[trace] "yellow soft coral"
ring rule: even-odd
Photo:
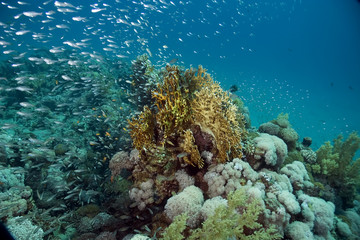
[[[136,149],[141,150],[144,148],[149,148],[154,145],[153,144],[154,124],[154,118],[153,114],[149,108],[149,107],[145,106],[143,110],[137,118],[131,118],[133,119],[128,121],[130,130],[130,135],[133,141],[133,144]]]
[[[193,93],[194,92],[201,89],[205,87],[210,87],[212,86],[214,82],[211,76],[207,73],[205,72],[208,70],[204,69],[200,64],[196,72],[194,69],[190,69],[186,71],[185,76],[188,78],[186,79],[191,79],[189,82],[189,89],[191,89]]]
[[[160,125],[163,131],[163,139],[162,143],[164,144],[168,137],[179,131],[183,130],[189,121],[191,116],[190,112],[189,95],[189,90],[180,85],[181,77],[179,69],[175,66],[169,66],[169,64],[166,68],[166,72],[164,75],[164,80],[163,84],[158,84],[157,89],[152,92],[152,95],[155,100],[155,104],[157,108],[157,112],[156,117],[157,121]]]
[[[201,157],[197,146],[195,144],[195,139],[194,139],[192,131],[189,129],[185,131],[183,136],[184,138],[184,140],[181,146],[183,148],[184,152],[188,154],[188,155],[183,157],[185,163],[189,164],[195,167],[202,168],[204,165],[204,161]]]
[[[202,78],[206,79],[208,81],[203,81],[207,87],[205,87],[195,93],[195,97],[192,103],[195,123],[199,125],[203,131],[207,132],[214,136],[218,153],[217,157],[220,162],[224,162],[231,158],[242,158],[241,149],[241,141],[244,130],[240,127],[239,123],[242,119],[237,110],[236,106],[232,104],[229,96],[226,92],[222,90],[219,84],[214,82],[210,83],[208,74],[204,73]]]
[[[163,73],[163,81],[156,86],[151,92],[153,103],[150,110],[147,106],[137,119],[133,118],[129,123],[131,131],[130,133],[136,148],[142,151],[141,156],[145,164],[150,164],[151,155],[157,146],[161,146],[167,149],[167,157],[172,159],[180,154],[182,157],[178,157],[188,164],[199,168],[203,168],[204,162],[200,155],[200,149],[206,149],[212,152],[219,162],[223,162],[237,157],[241,158],[241,142],[245,134],[245,130],[242,115],[230,98],[229,94],[221,89],[220,85],[214,81],[204,68],[199,66],[197,70],[191,69],[184,72],[177,67],[168,65]],[[182,156],[182,153],[186,153],[186,156]],[[171,166],[175,167],[176,163]]]

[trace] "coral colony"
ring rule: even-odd
[[[3,124],[1,140],[8,143],[0,146],[1,159],[0,179],[1,219],[17,239],[176,239],[291,239],[295,240],[314,239],[360,239],[360,204],[359,200],[360,168],[360,159],[354,160],[356,152],[360,147],[360,137],[354,132],[345,140],[340,135],[333,143],[327,142],[316,151],[311,148],[312,138],[307,137],[300,141],[296,130],[292,128],[287,114],[281,114],[274,120],[264,123],[257,129],[251,126],[249,111],[242,101],[231,91],[224,91],[201,66],[185,70],[181,67],[169,64],[162,68],[153,67],[147,55],[141,55],[130,66],[125,64],[115,67],[106,62],[102,69],[92,70],[86,64],[80,67],[85,71],[66,75],[59,70],[55,72],[53,82],[33,82],[31,88],[14,90],[18,98],[32,99],[23,103],[23,107],[37,109],[37,115],[26,117],[32,121],[18,120],[25,126],[23,132],[4,133],[13,127]],[[28,130],[41,127],[51,132],[60,127],[62,132],[40,141]],[[103,79],[114,74],[125,79],[126,85],[107,84]],[[106,71],[105,64],[111,65],[108,69],[122,69],[115,73]],[[33,96],[30,92],[38,89],[44,94]],[[26,115],[31,113],[14,109],[17,115]],[[50,92],[57,95],[57,100],[48,97]],[[17,134],[25,140],[8,137]],[[65,135],[78,139],[76,144]],[[39,76],[48,70],[37,70]],[[66,78],[74,78],[75,84],[69,82]],[[88,94],[80,94],[86,88]],[[57,111],[64,113],[60,118]],[[10,116],[3,115],[4,120]]]
[[[177,67],[169,65],[159,73],[142,71],[146,77],[134,75],[132,83],[137,85],[136,89],[147,89],[148,96],[152,95],[152,103],[143,107],[143,111],[129,121],[130,134],[135,148],[130,153],[122,152],[116,154],[110,161],[110,168],[113,176],[118,178],[123,168],[131,172],[130,179],[134,182],[128,194],[140,212],[151,211],[152,216],[148,228],[150,235],[166,239],[316,239],[356,238],[358,233],[354,224],[349,221],[357,211],[357,207],[353,205],[359,184],[359,160],[353,162],[354,153],[359,149],[360,139],[354,132],[343,142],[341,138],[336,139],[333,146],[328,142],[315,153],[310,147],[312,138],[305,138],[302,144],[298,142],[298,135],[289,122],[287,114],[280,114],[277,119],[261,125],[258,130],[245,126],[250,126],[247,109],[240,100],[222,89],[200,65],[198,69],[181,70]],[[133,64],[142,69],[150,62],[143,55]],[[335,213],[335,205],[340,209],[346,209]],[[145,69],[154,69],[148,65]],[[153,86],[152,90],[144,86]],[[135,96],[141,95],[135,91]]]

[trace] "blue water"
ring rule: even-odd
[[[290,113],[290,121],[301,136],[312,136],[317,146],[324,141],[333,139],[338,133],[347,134],[354,130],[359,131],[360,113],[358,104],[360,100],[360,14],[360,4],[355,1],[297,1],[286,3],[279,1],[258,2],[244,1],[242,5],[238,1],[213,2],[206,5],[193,3],[185,7],[184,19],[186,23],[182,24],[180,19],[171,29],[162,28],[163,35],[172,30],[169,36],[168,45],[173,47],[180,53],[185,64],[204,64],[226,88],[234,84],[241,86],[239,94],[249,106],[253,124],[257,126],[276,117],[281,112]],[[206,23],[198,23],[205,17]],[[185,36],[188,32],[192,36]],[[199,15],[199,10],[204,13]],[[183,42],[176,39],[182,38]],[[160,46],[162,41],[157,41]]]
[[[340,1],[333,0],[274,1],[213,1],[196,1],[146,1],[142,4],[136,1],[99,1],[97,6],[81,1],[68,1],[74,6],[80,7],[76,13],[59,13],[51,0],[37,5],[22,5],[10,2],[7,4],[18,9],[13,9],[5,4],[1,5],[1,22],[12,25],[16,30],[24,28],[45,35],[44,40],[41,44],[29,34],[16,36],[16,43],[8,47],[17,51],[29,51],[29,47],[40,47],[64,46],[63,42],[90,39],[88,47],[82,47],[79,51],[91,50],[115,59],[115,52],[107,52],[102,49],[108,42],[103,38],[110,36],[120,48],[119,52],[130,60],[143,53],[148,49],[152,54],[151,61],[161,64],[174,58],[185,67],[202,65],[208,69],[225,89],[234,84],[240,85],[238,95],[242,97],[250,110],[253,125],[257,126],[276,117],[280,112],[289,113],[291,123],[301,136],[311,136],[314,140],[314,146],[318,146],[323,142],[332,139],[341,133],[346,135],[352,131],[359,131],[360,115],[359,107],[360,97],[360,3],[354,0]],[[55,10],[54,19],[49,23],[42,23],[46,15],[30,18],[24,16],[14,19],[16,15],[25,11],[35,11],[42,12]],[[86,17],[86,22],[71,20],[76,16]],[[104,10],[95,13],[90,10],[97,7]],[[68,28],[55,28],[57,24],[65,24]],[[3,39],[13,41],[4,34]],[[118,18],[128,23],[117,22]]]

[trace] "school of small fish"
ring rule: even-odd
[[[63,228],[75,225],[74,216],[80,213],[74,210],[90,204],[100,205],[111,198],[116,202],[115,191],[111,186],[108,161],[117,151],[131,149],[131,141],[127,128],[127,121],[141,110],[137,107],[146,103],[146,93],[152,85],[144,86],[135,93],[130,91],[136,78],[143,76],[143,73],[134,71],[133,65],[137,56],[147,54],[156,66],[185,63],[183,50],[185,46],[189,49],[188,58],[194,55],[221,58],[226,56],[211,56],[204,45],[221,36],[225,28],[231,29],[234,39],[243,34],[252,35],[252,25],[246,31],[239,28],[239,23],[246,14],[261,15],[255,2],[215,0],[207,1],[201,9],[192,9],[193,2],[185,0],[159,0],[67,1],[13,1],[7,0],[0,3],[0,170],[12,165],[13,173],[24,176],[25,186],[30,186],[34,203],[29,214],[21,213],[25,219],[31,219],[39,224],[43,221],[44,239],[54,239],[53,234]],[[144,220],[143,216],[134,216],[118,207],[117,212],[121,215],[118,230],[124,233],[130,229],[129,225]],[[11,206],[4,207],[0,203],[0,216],[5,217]],[[251,48],[245,44],[237,46],[247,52],[252,52]],[[233,11],[234,15],[229,15],[223,10],[224,6]],[[218,21],[214,22],[207,15],[217,16]],[[144,221],[142,226],[145,231],[151,232]],[[223,39],[221,44],[230,44],[230,39]],[[201,27],[202,31],[193,31],[193,26]],[[254,17],[254,24],[263,20]],[[274,5],[282,6],[277,0]],[[25,191],[25,187],[21,185],[20,189]]]

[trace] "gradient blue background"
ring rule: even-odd
[[[360,3],[355,0],[249,1],[222,0],[204,1],[197,0],[189,1],[169,0],[158,1],[72,1],[68,2],[81,8],[77,13],[58,13],[52,0],[46,4],[30,1],[30,5],[20,6],[14,1],[6,2],[18,8],[10,10],[4,3],[0,7],[0,22],[9,24],[16,30],[25,29],[44,34],[46,43],[42,43],[32,40],[31,35],[18,36],[1,31],[1,38],[13,44],[5,49],[14,49],[21,52],[33,47],[51,48],[55,46],[70,47],[63,44],[64,40],[77,42],[89,37],[89,46],[78,50],[97,52],[115,60],[117,54],[128,56],[123,60],[130,61],[138,55],[151,51],[151,62],[162,66],[174,58],[178,58],[177,63],[185,67],[203,65],[226,90],[233,84],[240,86],[238,94],[249,108],[253,125],[257,127],[262,123],[274,119],[280,113],[289,113],[290,121],[301,137],[310,136],[314,139],[314,150],[325,141],[331,140],[341,133],[345,135],[360,129]],[[24,11],[35,11],[45,13],[40,17],[30,19],[23,16],[18,19],[13,17]],[[109,43],[105,40],[110,37],[119,47],[115,52],[107,52],[102,49]],[[55,10],[54,19],[49,23],[41,23],[46,18],[45,11]],[[96,3],[105,10],[92,14],[90,5]],[[125,19],[130,23],[139,21],[141,25],[137,26],[115,22],[120,18]],[[71,18],[75,16],[87,17],[88,22],[75,22]],[[55,24],[67,24],[69,29],[56,29]],[[126,45],[124,41],[129,41],[131,45]]]

